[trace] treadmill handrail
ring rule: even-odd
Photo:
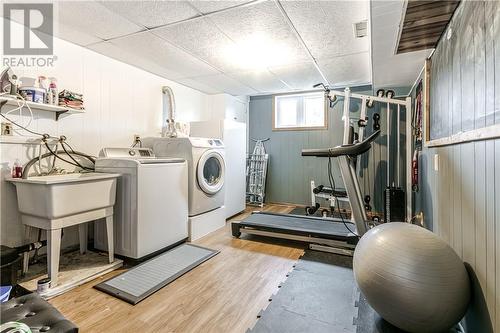
[[[350,156],[355,156],[363,154],[371,148],[371,143],[380,135],[380,130],[378,130],[360,142],[352,144],[337,146],[337,147],[322,149],[303,149],[301,155],[304,156],[327,157]]]

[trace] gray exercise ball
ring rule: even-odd
[[[360,240],[355,250],[353,261],[354,274],[359,287],[369,303],[382,318],[399,328],[414,333],[443,332],[459,322],[465,314],[470,298],[470,283],[468,274],[462,261],[451,247],[442,239],[427,229],[407,223],[386,223],[378,226],[368,231]]]

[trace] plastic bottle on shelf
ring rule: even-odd
[[[48,79],[50,79],[49,90],[49,98],[50,104],[57,105],[59,104],[57,86],[57,82],[56,78],[52,77]]]
[[[22,166],[19,160],[20,159],[16,159],[13,165],[11,174],[12,178],[22,178]]]

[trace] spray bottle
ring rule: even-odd
[[[11,174],[12,178],[22,178],[22,166],[19,160],[20,159],[16,159],[13,165]]]
[[[48,79],[50,79],[49,90],[48,92],[49,96],[50,104],[56,105],[60,104],[58,102],[58,95],[57,86],[56,82],[57,82],[56,78],[52,77]]]

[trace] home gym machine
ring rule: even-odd
[[[326,158],[337,158],[351,208],[351,220],[347,220],[340,213],[340,218],[324,218],[320,217],[260,212],[255,212],[241,222],[232,222],[232,235],[239,238],[242,233],[307,242],[312,249],[347,255],[351,255],[359,239],[368,229],[368,221],[365,208],[365,204],[357,178],[357,169],[361,163],[356,163],[357,157],[370,149],[373,142],[380,134],[380,124],[376,127],[371,135],[363,139],[364,129],[369,121],[366,115],[366,108],[371,106],[375,102],[387,103],[389,111],[389,104],[395,104],[399,106],[403,105],[409,110],[408,104],[412,102],[409,98],[404,101],[382,96],[370,96],[351,93],[350,89],[346,88],[344,92],[330,90],[324,86],[326,95],[331,102],[338,96],[344,96],[343,120],[344,124],[343,144],[337,147],[322,149],[302,149],[302,156],[307,157],[311,156]],[[351,98],[361,99],[361,106],[360,117],[358,121],[359,131],[358,135],[359,141],[353,139],[349,115]],[[378,124],[380,117],[373,121]]]
[[[305,211],[307,216],[315,215],[319,210],[321,206],[317,199],[323,199],[329,202],[330,210],[322,208],[320,216],[326,219],[329,215],[332,211],[332,218],[336,207],[340,207],[339,202],[348,202],[348,198],[347,193],[345,190],[333,188],[324,185],[320,185],[316,186],[315,181],[311,181],[310,185],[311,191],[311,206],[305,207]]]

